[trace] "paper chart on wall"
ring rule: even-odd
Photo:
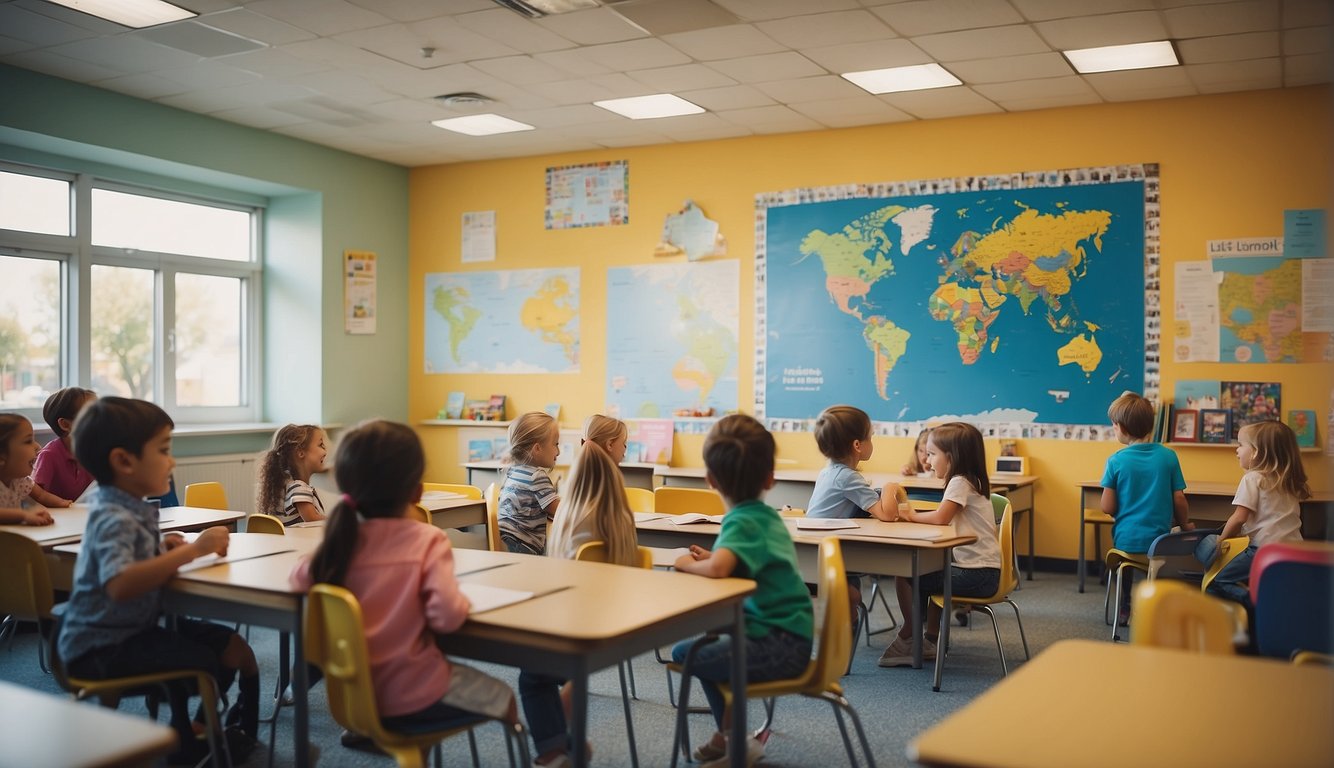
[[[344,275],[345,281],[345,333],[355,335],[368,335],[376,333],[376,253],[347,250],[344,255],[345,263]]]
[[[1321,258],[1319,259],[1303,259],[1301,265],[1301,295],[1302,307],[1301,328],[1303,332],[1334,332],[1334,259]]]
[[[1173,345],[1174,359],[1178,362],[1215,362],[1219,360],[1219,321],[1217,280],[1209,261],[1188,261],[1176,263],[1174,298],[1175,320]]]
[[[461,259],[462,263],[492,262],[496,260],[496,210],[465,212],[462,216],[462,228]]]

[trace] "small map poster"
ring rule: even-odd
[[[628,196],[629,192],[628,161],[608,161],[600,163],[546,168],[545,229],[561,229],[629,224]]]

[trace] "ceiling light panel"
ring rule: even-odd
[[[632,119],[652,119],[684,115],[697,114],[705,112],[702,107],[672,94],[654,94],[654,95],[608,100],[595,101],[594,105]]]
[[[534,126],[491,113],[431,121],[433,125],[443,129],[472,136],[484,136],[533,130]]]
[[[195,17],[197,14],[160,0],[50,0],[51,2],[132,28],[143,28]]]
[[[878,94],[931,89],[961,85],[962,81],[938,64],[937,63],[844,73],[840,76],[871,93]]]
[[[1177,66],[1179,62],[1171,42],[1167,41],[1150,42],[1062,51],[1063,53],[1078,72],[1082,74],[1172,66]]]

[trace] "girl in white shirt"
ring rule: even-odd
[[[327,464],[329,437],[319,426],[287,424],[275,433],[272,446],[263,456],[258,466],[257,497],[256,511],[275,516],[286,525],[324,520],[326,515],[321,499],[309,482],[315,474],[329,471]]]

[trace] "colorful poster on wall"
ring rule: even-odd
[[[1239,363],[1297,363],[1303,359],[1302,316],[1302,260],[1276,257],[1235,257],[1213,259],[1213,271],[1221,274],[1218,283],[1219,341],[1221,361]]]
[[[628,197],[629,193],[628,161],[609,161],[600,163],[546,168],[546,192],[545,225],[546,229],[561,229],[585,227],[621,225],[629,223]]]
[[[458,273],[429,273],[425,275],[424,350],[424,373],[577,373],[579,369],[580,271],[577,267]]]
[[[461,263],[492,262],[496,260],[496,210],[465,212],[462,216],[461,247]]]
[[[346,250],[344,256],[345,333],[353,335],[367,335],[376,333],[376,254],[371,252]]]
[[[1158,167],[1144,164],[788,190],[757,195],[756,260],[756,410],[773,429],[800,428],[830,403],[856,404],[880,424],[965,420],[1022,435],[1027,425],[1048,425],[1050,435],[1103,436],[1107,404],[1128,389],[1156,399],[1159,374]]]

